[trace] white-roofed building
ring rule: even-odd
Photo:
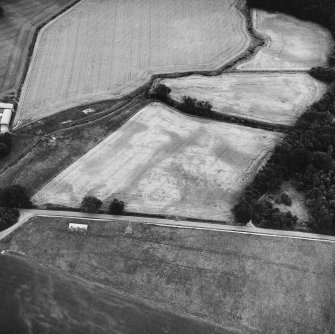
[[[88,225],[84,224],[71,223],[70,222],[68,227],[70,231],[72,231],[85,232],[83,233],[87,232],[88,228]]]
[[[10,103],[4,103],[0,102],[0,109],[9,109],[13,110],[14,109],[14,105]]]
[[[9,127],[11,120],[13,112],[14,107],[13,104],[7,103],[1,103],[0,101],[0,132],[3,133],[7,132],[9,131]]]

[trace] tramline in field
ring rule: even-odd
[[[2,0],[0,4],[5,12],[0,19],[0,98],[9,92],[17,89],[21,80],[24,69],[29,46],[32,41],[33,37],[38,26],[45,22],[76,1],[74,0],[45,0],[41,1],[37,0]]]
[[[245,5],[240,0],[191,0],[166,1],[162,0],[146,0],[142,1],[128,0],[111,1],[93,0],[83,0],[49,24],[41,31],[37,40],[32,61],[23,88],[17,117],[15,123],[19,125],[45,117],[73,106],[105,99],[120,98],[147,83],[153,74],[168,73],[203,70],[215,70],[244,52],[249,46],[252,40],[247,31],[245,17],[237,7]]]

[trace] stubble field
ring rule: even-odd
[[[32,40],[37,27],[55,15],[63,9],[75,2],[75,0],[4,0],[0,2],[4,10],[4,16],[0,18],[0,98],[5,95],[10,91],[16,91],[22,77],[29,46]]]
[[[160,83],[166,85],[171,88],[170,98],[180,102],[183,96],[190,96],[202,100],[208,101],[213,105],[213,110],[225,114],[274,124],[293,125],[297,119],[304,111],[307,106],[319,99],[326,90],[326,85],[304,73],[244,73],[233,72],[235,73],[225,73],[219,76],[211,77],[196,75],[185,77],[159,80]]]
[[[261,70],[308,70],[312,67],[327,64],[327,56],[330,54],[333,41],[332,37],[329,31],[323,27],[314,23],[297,19],[291,16],[279,13],[270,13],[260,10],[252,10],[252,17],[254,29],[265,38],[265,44],[251,59],[241,63],[236,67],[241,70],[250,70],[254,71]]]
[[[128,211],[230,221],[232,207],[243,190],[245,184],[251,180],[269,155],[282,134],[186,116],[160,103],[152,103],[140,111],[124,125],[51,181],[33,197],[34,202],[39,205],[50,203],[67,206],[78,207],[84,195],[93,195],[103,200],[105,207],[114,197],[125,201]]]
[[[133,91],[147,82],[154,73],[169,73],[199,70],[214,70],[241,54],[251,44],[251,38],[247,32],[245,16],[236,8],[244,4],[238,0],[198,0],[194,1],[184,0],[169,2],[162,0],[150,0],[142,1],[128,0],[109,1],[83,0],[44,28],[39,35],[35,48],[33,57],[23,89],[18,114],[15,121],[17,125],[45,117],[64,109],[80,104],[106,99],[119,98]]]

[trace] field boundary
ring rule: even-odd
[[[22,72],[21,77],[16,88],[14,88],[16,100],[15,107],[15,112],[14,116],[11,121],[11,125],[13,127],[18,105],[22,90],[23,85],[27,76],[30,65],[39,33],[44,27],[61,15],[83,0],[75,0],[71,4],[62,9],[56,14],[47,19],[36,27],[34,29],[33,36],[27,48],[27,53]]]
[[[20,211],[20,216],[19,220],[16,224],[1,232],[0,233],[0,240],[2,240],[8,236],[32,218],[36,217],[55,218],[61,218],[96,221],[107,221],[111,222],[116,221],[121,221],[128,222],[128,224],[135,223],[151,225],[174,228],[195,229],[231,233],[250,235],[257,235],[267,237],[271,237],[295,239],[299,239],[309,241],[315,241],[335,243],[335,236],[331,236],[304,232],[290,231],[258,228],[253,226],[244,226],[222,225],[207,223],[201,223],[186,221],[179,221],[164,219],[145,218],[137,216],[130,220],[128,216],[121,216],[102,214],[92,214],[80,212],[59,211],[41,210],[34,210],[25,209]]]
[[[246,3],[244,7],[241,2],[235,5],[237,10],[243,15],[246,21],[246,32],[251,38],[248,48],[239,55],[216,69],[212,70],[197,70],[178,72],[152,74],[147,82],[129,93],[121,94],[117,94],[112,98],[103,99],[81,104],[75,103],[56,113],[57,114],[71,109],[76,107],[85,109],[97,103],[104,102],[120,102],[124,99],[129,99],[137,97],[142,94],[147,96],[150,89],[155,80],[167,78],[178,78],[192,75],[213,76],[217,76],[226,72],[226,70],[231,69],[240,62],[249,58],[260,48],[264,46],[265,42],[264,38],[256,32],[252,23],[251,10]],[[31,61],[34,57],[35,49],[41,35],[48,25],[58,20],[61,16],[79,5],[79,2],[85,0],[78,0],[78,1],[41,27],[37,33],[25,75],[20,86],[20,93],[18,96],[18,102],[21,95],[22,87],[31,68]],[[19,124],[22,118],[17,112],[13,120],[13,131],[22,129],[38,121],[46,119],[51,116],[42,117],[34,121],[25,120],[22,125]],[[217,60],[218,64],[221,60]],[[221,58],[219,56],[215,58]]]

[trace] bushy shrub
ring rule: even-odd
[[[203,101],[187,96],[182,97],[182,102],[180,106],[180,110],[186,113],[194,115],[206,117],[210,116],[212,109],[212,105],[207,101]]]
[[[287,206],[291,206],[292,205],[292,201],[289,195],[285,193],[282,193],[280,197],[282,203]]]
[[[170,95],[171,90],[170,88],[163,84],[158,84],[153,90],[149,96],[160,100],[164,102],[166,102],[168,98],[169,93]]]
[[[18,221],[19,215],[19,211],[15,208],[8,208],[0,207],[0,231],[2,231],[8,228],[13,225]]]
[[[13,208],[31,208],[32,204],[28,195],[27,191],[23,186],[19,185],[13,185],[0,190],[0,207]]]
[[[93,196],[85,196],[82,201],[81,204],[81,208],[83,212],[92,213],[97,213],[101,207],[102,205],[102,201],[99,199]]]
[[[115,215],[119,215],[123,214],[125,206],[124,202],[114,198],[109,207],[109,213]]]

